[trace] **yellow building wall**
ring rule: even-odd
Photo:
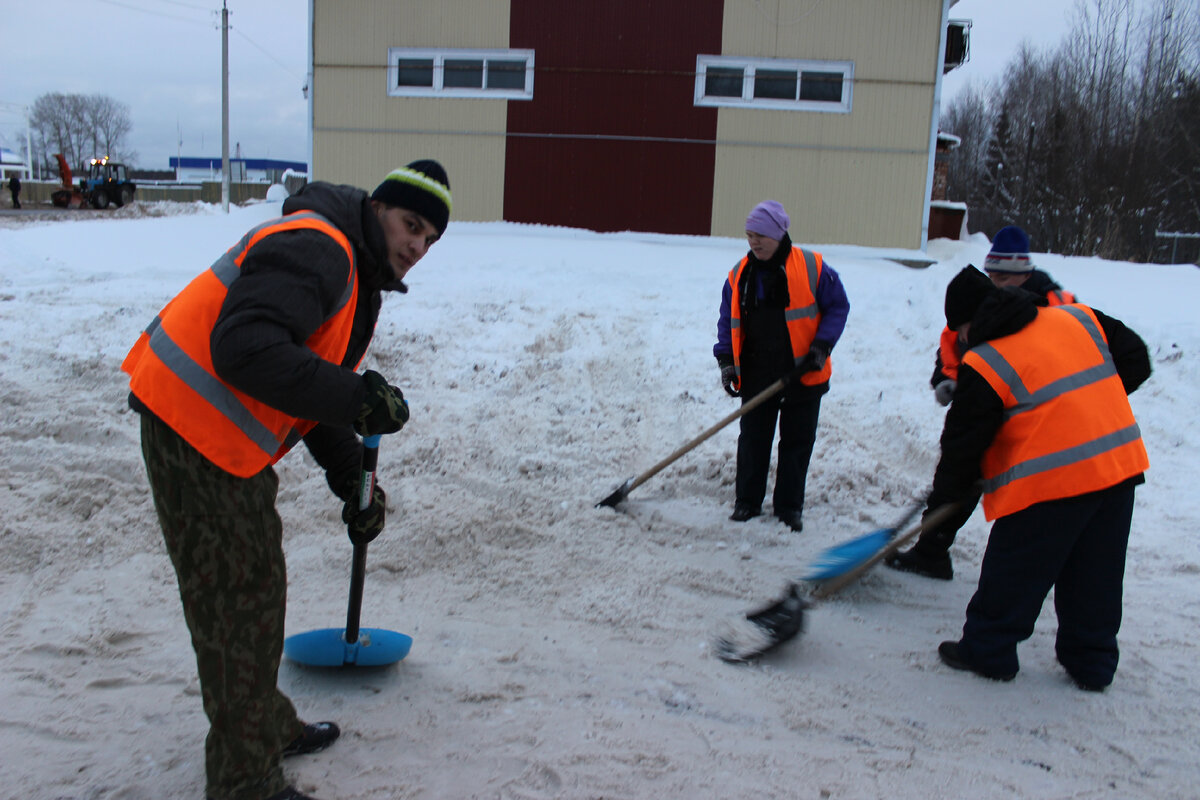
[[[314,179],[354,185],[371,191],[391,169],[421,158],[436,158],[447,170],[454,200],[453,220],[497,220],[502,218],[507,100],[390,97],[387,93],[389,47],[438,47],[508,49],[509,3],[505,0],[438,0],[435,13],[414,10],[413,4],[391,0],[313,0],[312,167]]]
[[[943,0],[842,0],[832,3],[803,0],[726,0],[721,55],[732,56],[849,61],[854,63],[853,101],[849,114],[731,108],[719,108],[712,228],[714,235],[742,236],[746,214],[759,201],[770,198],[782,202],[792,218],[791,235],[795,242],[852,244],[920,248],[931,154],[931,117],[941,59],[939,48]]]

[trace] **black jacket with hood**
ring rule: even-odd
[[[1024,290],[1042,298],[1047,298],[1051,292],[1062,291],[1062,286],[1055,281],[1048,273],[1038,269],[1032,269],[1027,278],[1019,287]],[[941,383],[950,378],[943,371],[943,363],[941,350],[939,346],[935,359],[935,367],[930,380],[930,385],[935,388]]]
[[[351,427],[365,398],[365,384],[354,370],[372,339],[384,290],[407,291],[403,283],[395,278],[387,259],[385,236],[365,191],[353,187],[317,182],[306,185],[283,203],[283,212],[312,211],[322,215],[347,236],[355,251],[359,285],[357,302],[347,354],[339,365],[323,360],[304,345],[307,340],[333,312],[346,286],[350,265],[341,246],[328,236],[311,228],[280,232],[265,238],[248,250],[236,280],[231,284],[210,339],[214,367],[219,377],[237,389],[285,413],[320,423],[303,439],[314,458],[325,470],[330,487],[344,498],[357,482],[361,447]],[[142,413],[150,413],[133,395],[130,406]]]
[[[927,507],[930,511],[950,502],[966,501],[965,507],[940,529],[947,532],[957,531],[972,513],[979,491],[982,457],[1004,421],[1003,401],[982,376],[967,364],[959,366],[957,387],[941,435],[941,453]],[[967,343],[969,348],[1020,331],[1036,317],[1038,307],[1047,306],[1045,298],[1019,288],[1009,287],[992,291],[979,307],[971,321]],[[1115,368],[1128,395],[1137,389],[1151,374],[1149,355],[1144,341],[1123,323],[1092,308],[1107,340]],[[1139,476],[1134,480],[1139,483],[1145,480]]]

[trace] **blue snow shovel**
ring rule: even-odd
[[[383,629],[363,628],[359,626],[366,567],[367,544],[354,544],[350,594],[346,627],[319,629],[287,637],[284,642],[283,652],[286,657],[302,665],[324,667],[361,666],[386,666],[402,660],[409,653],[413,639],[408,635]],[[374,489],[380,436],[376,435],[363,438],[363,453],[359,491],[359,509],[366,509],[370,504]]]
[[[921,500],[918,504],[914,505],[895,526],[878,530],[826,549],[817,555],[811,562],[807,573],[801,576],[801,580],[812,581],[822,581],[842,575],[868,560],[894,539],[900,529],[907,525],[925,506],[925,500]]]

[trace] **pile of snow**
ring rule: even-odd
[[[1200,616],[1196,393],[1200,378],[1197,269],[1039,255],[1036,262],[1084,300],[1132,325],[1148,341],[1156,374],[1132,399],[1153,464],[1138,497],[1129,556],[1120,670],[1105,695],[1077,692],[1054,660],[1054,613],[1049,601],[1014,682],[1001,685],[943,667],[934,649],[959,633],[988,532],[977,512],[954,545],[956,580],[942,583],[880,568],[807,613],[807,632],[757,666],[731,667],[710,654],[711,633],[725,620],[768,601],[822,549],[897,520],[931,482],[943,414],[928,386],[946,282],[967,262],[981,263],[988,241],[932,242],[927,270],[898,266],[891,251],[817,245],[845,281],[852,309],[825,399],[801,536],[768,517],[730,523],[737,425],[725,429],[633,491],[620,512],[593,504],[737,408],[721,389],[711,352],[722,280],[746,246],[737,239],[599,233],[515,225],[455,223],[410,276],[411,293],[387,297],[367,366],[386,374],[411,400],[412,422],[382,444],[380,480],[392,501],[387,532],[371,547],[362,624],[412,634],[413,653],[394,668],[324,672],[283,664],[279,681],[307,719],[337,719],[347,732],[332,750],[285,765],[296,784],[322,798],[864,797],[1194,797],[1197,631]],[[275,202],[215,213],[186,213],[31,224],[0,230],[0,584],[4,783],[12,797],[202,797],[204,716],[172,569],[157,531],[119,361],[162,305],[253,225],[280,212]],[[334,498],[302,448],[277,465],[289,568],[288,633],[344,624],[351,552]]]

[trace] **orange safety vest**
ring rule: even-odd
[[[822,317],[816,302],[816,293],[823,266],[822,254],[793,247],[785,265],[785,271],[789,295],[789,304],[785,310],[785,319],[794,360],[797,365],[809,351]],[[748,262],[747,255],[731,271],[728,278],[732,290],[730,306],[730,329],[735,371],[734,389],[740,389],[741,365],[741,352],[744,341],[741,329],[740,277]],[[829,380],[831,374],[832,358],[827,358],[822,369],[802,374],[800,382],[807,385],[818,385]]]
[[[948,379],[957,381],[958,368],[961,362],[957,332],[946,326],[940,336],[939,347],[939,355],[941,363],[941,371]]]
[[[1113,362],[1104,333],[1091,309],[1081,304],[1039,309],[1035,320],[1018,332],[981,344],[967,351],[962,362],[980,374],[1004,402],[1004,421],[982,459],[983,505],[987,521],[1009,515],[1040,502],[1070,497],[1111,487],[1148,469],[1149,461],[1138,426]]]
[[[211,361],[210,338],[226,296],[250,249],[265,238],[280,232],[302,229],[318,230],[335,240],[345,252],[349,265],[348,282],[335,310],[304,344],[322,359],[341,364],[347,352],[357,300],[358,286],[354,251],[347,237],[327,219],[313,212],[301,211],[258,225],[171,300],[141,334],[120,367],[130,375],[130,390],[144,405],[210,461],[236,477],[251,477],[280,458],[317,423],[297,418],[268,406],[231,386],[218,377]]]
[[[957,380],[957,374],[961,359],[957,333],[946,326],[940,336],[939,345],[939,354],[942,374],[951,380]],[[1076,303],[1075,295],[1064,290],[1050,290],[1045,296],[1050,307]]]

